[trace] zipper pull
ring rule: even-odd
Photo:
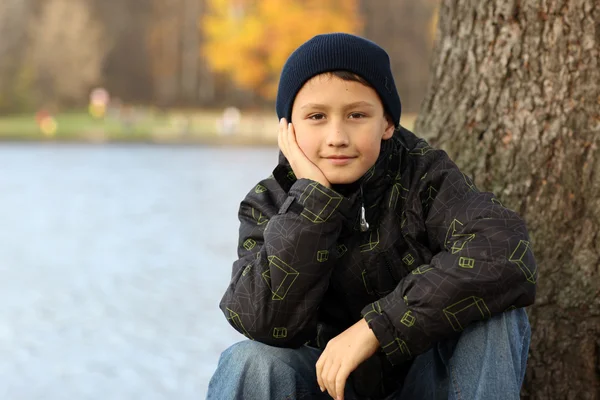
[[[366,219],[366,213],[364,205],[365,204],[361,204],[361,208],[360,227],[362,232],[365,232],[369,229],[369,225]]]
[[[369,228],[369,225],[366,219],[366,213],[364,205],[364,198],[363,187],[361,183],[360,188],[361,209],[360,224],[360,228],[362,232],[366,232]]]

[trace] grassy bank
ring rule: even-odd
[[[108,114],[102,118],[97,119],[85,112],[71,112],[54,115],[55,130],[44,132],[37,123],[35,115],[29,114],[0,117],[0,141],[43,141],[105,143],[118,142],[199,144],[222,145],[276,145],[277,119],[274,113],[243,113],[239,125],[234,134],[224,135],[221,128],[221,113],[208,111],[196,112],[172,112],[166,113],[148,110],[135,110],[125,114],[113,115]],[[408,115],[402,117],[402,124],[410,129],[413,125],[416,116]]]

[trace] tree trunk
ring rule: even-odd
[[[27,72],[26,67],[23,66],[23,61],[26,55],[27,43],[27,29],[33,7],[32,0],[0,0],[0,113],[7,111],[17,111],[19,107],[23,106],[19,100],[30,97],[28,91],[28,87],[21,89],[19,87],[19,81],[20,75]]]
[[[216,77],[210,68],[206,59],[202,54],[201,49],[203,46],[205,38],[203,31],[198,27],[200,38],[200,42],[197,49],[196,49],[199,60],[198,79],[198,95],[199,105],[212,107],[216,101]],[[200,16],[205,15],[207,7],[206,0],[202,0],[200,3],[200,10],[199,12]],[[201,22],[201,17],[197,20]]]
[[[198,24],[200,20],[200,13],[201,5],[199,0],[185,0],[182,8],[183,18],[183,23],[181,27],[182,42],[181,59],[181,92],[184,98],[188,103],[197,100],[198,90],[198,74],[200,39],[200,30]]]
[[[527,220],[539,268],[537,303],[529,311],[533,331],[529,361],[522,397],[528,399],[600,399],[600,18],[600,3],[596,0],[442,0],[438,31],[432,65],[430,86],[416,125],[416,132],[430,139],[431,143],[447,150],[464,172],[473,176],[480,189],[495,192],[505,205],[520,212]]]

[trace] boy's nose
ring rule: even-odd
[[[341,123],[332,123],[327,135],[326,142],[327,145],[333,147],[341,147],[349,145],[349,139]]]

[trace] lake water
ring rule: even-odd
[[[277,159],[276,148],[214,148],[140,145],[96,146],[90,145],[0,144],[0,399],[128,399],[205,399],[208,382],[222,350],[243,337],[231,328],[217,305],[229,281],[232,263],[236,256],[239,202],[258,180],[270,175]]]

